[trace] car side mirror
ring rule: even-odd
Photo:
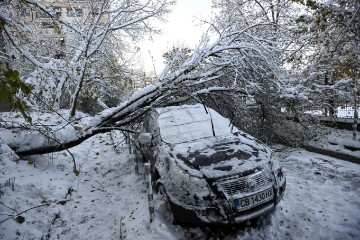
[[[138,138],[139,143],[142,145],[149,145],[151,141],[151,134],[149,133],[141,133]]]

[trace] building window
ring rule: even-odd
[[[43,12],[41,12],[37,11],[36,14],[36,18],[50,18],[50,17],[47,13]]]
[[[31,13],[31,10],[29,9],[22,9],[21,11],[20,9],[19,15],[22,17],[30,17]]]
[[[43,29],[47,29],[54,28],[54,25],[51,24],[47,22],[42,22],[41,24]]]
[[[60,7],[54,7],[54,10],[56,14],[56,16],[60,17],[61,15],[61,11],[62,11]]]
[[[67,16],[70,17],[81,17],[83,16],[83,12],[82,9],[70,8],[72,9],[68,8],[67,11]]]
[[[98,8],[95,8],[91,10],[91,14],[94,15],[98,15],[100,11]]]

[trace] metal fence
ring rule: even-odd
[[[352,106],[340,106],[336,108],[334,112],[335,112],[335,116],[338,118],[346,118],[350,119],[354,118],[354,107]],[[321,109],[323,110],[309,110],[304,113],[310,113],[308,114],[319,116],[330,116],[329,111],[325,111],[325,109]],[[357,109],[359,115],[360,112],[360,108]]]
[[[337,117],[340,118],[354,118],[354,107],[344,106],[346,107],[338,107],[337,110]],[[359,115],[360,109],[360,108],[357,108],[357,111]]]

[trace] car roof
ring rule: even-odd
[[[214,127],[215,136],[232,135],[232,129],[234,133],[238,129],[234,128],[233,130],[229,119],[225,118],[212,109],[200,104],[193,105],[188,105],[174,106],[156,109],[157,113],[159,114],[158,121],[162,138],[166,143],[179,143],[197,140],[203,138],[214,137],[213,130]]]

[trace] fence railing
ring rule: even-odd
[[[334,116],[335,116],[339,118],[350,118],[348,119],[354,118],[354,111],[355,111],[353,106],[340,106],[336,108],[335,107]],[[311,110],[304,112],[312,115],[323,116],[330,116],[329,111],[325,111],[325,109],[321,110]],[[358,114],[360,113],[360,108],[357,108]]]
[[[338,118],[354,118],[354,114],[355,108],[351,106],[352,107],[347,106],[345,107],[338,107],[337,110],[337,114]],[[357,108],[357,111],[359,115],[360,109],[360,108]]]

